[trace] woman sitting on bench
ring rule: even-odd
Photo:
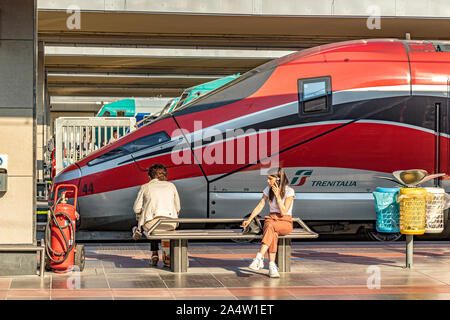
[[[139,191],[133,207],[138,223],[137,227],[133,227],[133,239],[136,240],[140,238],[143,232],[147,237],[147,233],[151,228],[159,219],[178,218],[178,214],[180,210],[180,199],[176,188],[174,184],[167,181],[167,168],[162,164],[158,163],[153,165],[149,168],[148,173],[150,180],[147,184],[142,185]],[[159,259],[158,254],[159,240],[151,240],[152,260],[152,265],[156,266]],[[173,230],[178,227],[178,223],[174,222],[163,222],[157,228],[157,230]],[[169,266],[170,261],[167,259],[163,259],[164,266]]]
[[[265,205],[267,199],[269,199],[270,211],[270,215],[265,217],[261,249],[253,260],[249,267],[253,270],[258,270],[264,268],[264,257],[266,252],[269,251],[269,277],[276,278],[280,277],[275,261],[278,242],[278,237],[286,235],[292,232],[293,227],[292,218],[292,214],[293,200],[295,196],[294,190],[288,186],[289,181],[287,176],[282,168],[273,168],[269,170],[267,180],[269,185],[264,189],[262,198],[247,220],[243,222],[242,227],[246,228],[251,221],[261,212]]]

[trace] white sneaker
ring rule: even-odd
[[[252,263],[250,264],[249,268],[256,271],[261,269],[264,268],[264,263],[263,258],[255,257],[257,258],[254,258]]]
[[[142,233],[137,230],[137,226],[134,226],[132,229],[132,237],[134,240],[138,240],[142,235]]]
[[[278,268],[274,263],[270,263],[269,266],[269,276],[272,278],[279,278],[280,276],[279,271],[278,273]]]

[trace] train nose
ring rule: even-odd
[[[54,199],[54,192],[57,186],[61,184],[70,184],[75,185],[78,189],[79,191],[79,186],[81,179],[81,171],[77,164],[72,164],[63,170],[54,177],[52,185],[52,191],[50,196],[49,197],[49,205]]]
[[[72,164],[66,168],[56,175],[53,181],[54,184],[58,184],[62,183],[69,184],[75,184],[77,187],[81,177],[81,171],[77,164]]]

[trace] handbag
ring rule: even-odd
[[[252,219],[252,220],[248,225],[243,231],[243,234],[247,234],[262,235],[263,231],[263,228],[259,219],[257,218],[259,217],[256,217]]]

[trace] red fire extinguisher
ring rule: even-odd
[[[78,266],[79,271],[83,271],[85,258],[84,246],[80,245],[75,245],[75,241],[76,221],[80,218],[76,210],[78,188],[74,185],[66,184],[61,184],[56,187],[54,205],[50,209],[45,233],[47,258],[46,267],[47,270],[53,270],[58,273],[63,273],[74,270],[74,265]],[[74,205],[67,204],[66,193],[74,193]],[[60,188],[65,188],[60,197],[58,199],[58,192]],[[73,191],[67,191],[71,189]]]

